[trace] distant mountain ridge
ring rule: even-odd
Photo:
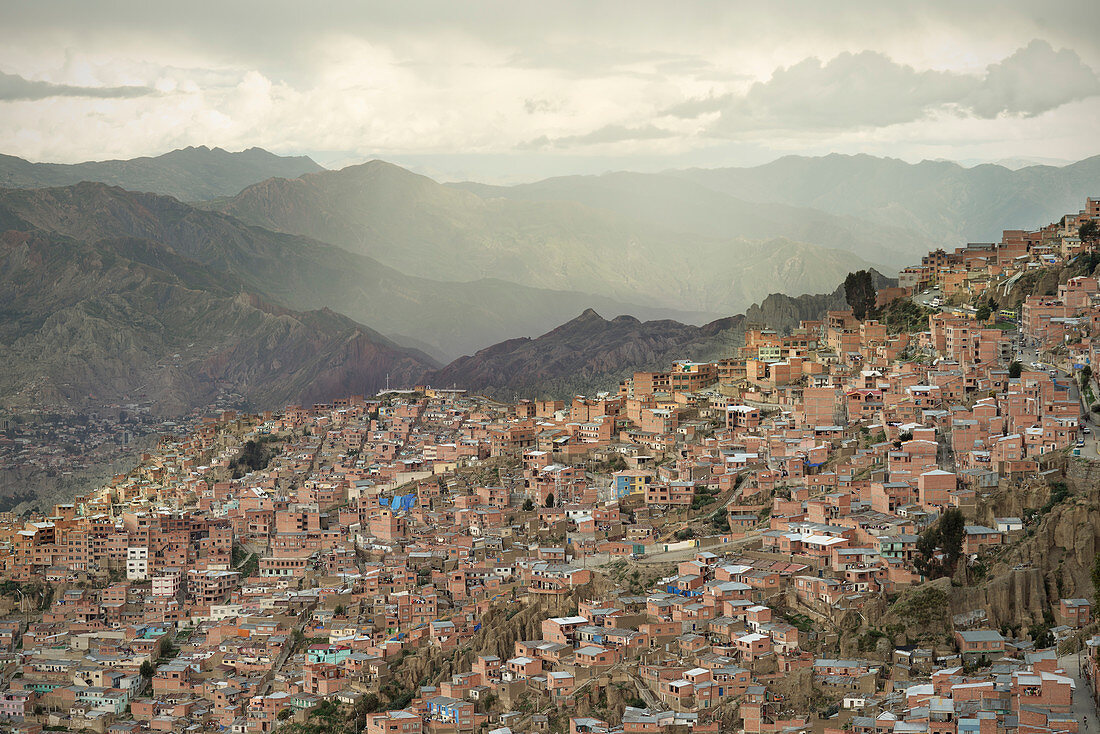
[[[967,168],[952,162],[926,161],[913,165],[900,160],[862,155],[833,154],[821,157],[788,156],[762,166],[742,168],[690,169],[665,172],[750,202],[808,207],[835,215],[856,217],[878,226],[894,226],[924,235],[937,246],[958,247],[969,241],[984,242],[999,240],[1002,229],[1034,229],[1082,208],[1085,198],[1100,193],[1100,156],[1095,156],[1064,166],[1035,165],[1013,170],[990,163]]]
[[[623,302],[652,304],[664,308],[720,314],[739,310],[774,291],[808,292],[830,288],[850,270],[867,267],[869,262],[849,249],[832,248],[783,237],[782,227],[757,228],[762,240],[748,240],[734,227],[705,232],[668,228],[634,211],[614,210],[595,200],[531,199],[479,195],[459,187],[441,185],[428,178],[379,160],[359,165],[290,179],[271,179],[246,188],[237,196],[203,205],[271,230],[311,237],[375,259],[402,272],[439,280],[463,281],[489,277],[540,288],[598,293]],[[663,224],[684,223],[685,216]],[[668,179],[675,187],[684,188],[684,183]]]
[[[65,186],[87,181],[106,183],[134,191],[171,195],[183,201],[195,201],[236,194],[248,185],[274,177],[294,178],[307,173],[325,170],[307,156],[283,157],[255,147],[234,154],[219,148],[200,146],[175,150],[155,157],[144,157],[127,160],[93,161],[75,164],[33,163],[10,155],[0,155],[0,188],[35,188]]]
[[[614,212],[668,231],[690,232],[707,237],[737,237],[765,241],[779,238],[852,253],[869,262],[878,262],[901,268],[928,250],[931,241],[921,235],[887,224],[871,227],[868,222],[849,216],[839,216],[805,207],[740,199],[681,176],[624,172],[615,172],[596,176],[564,176],[516,186],[491,186],[473,183],[458,183],[451,186],[476,193],[483,198],[499,197],[522,201],[571,201]]]

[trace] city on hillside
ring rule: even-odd
[[[636,371],[614,391],[557,399],[498,400],[455,386],[412,385],[256,413],[225,408],[166,427],[131,405],[62,437],[83,452],[98,447],[90,431],[138,431],[154,435],[135,466],[45,513],[0,513],[0,728],[21,734],[66,730],[116,734],[157,732],[437,734],[1083,734],[1096,731],[1100,681],[1100,565],[1094,516],[1100,497],[1100,386],[1091,368],[1100,362],[1100,199],[1088,198],[1083,209],[1034,231],[1005,230],[1000,241],[934,251],[901,272],[897,284],[876,288],[868,271],[851,272],[844,286],[848,306],[784,332],[748,324],[742,347],[714,362],[677,360],[664,371]],[[33,449],[29,428],[12,425],[0,444],[4,462]]]

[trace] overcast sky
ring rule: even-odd
[[[1077,159],[1100,153],[1100,1],[1065,2],[785,2],[440,2],[104,2],[39,0],[0,8],[0,151],[38,161],[70,162],[156,154],[187,145],[220,146],[234,151],[256,145],[283,154],[307,153],[329,167],[380,157],[444,179],[523,180],[564,173],[759,164],[786,154],[867,153],[913,160]]]

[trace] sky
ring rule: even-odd
[[[1100,3],[1020,0],[947,2],[645,2],[415,2],[96,2],[39,0],[0,7],[0,153],[61,163],[152,155],[193,144],[237,150],[257,146],[282,154],[307,154],[330,168],[381,158],[443,180],[522,181],[572,173],[756,165],[790,154],[866,153],[917,162],[922,159],[1072,161],[1100,153]]]

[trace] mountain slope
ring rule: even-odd
[[[745,328],[750,325],[768,327],[786,334],[802,321],[824,319],[829,310],[846,308],[843,284],[830,293],[800,295],[772,294],[740,315],[720,319],[700,327],[667,320],[641,321],[628,315],[606,320],[592,309],[535,339],[523,338],[509,340],[461,358],[424,376],[426,381],[440,386],[454,385],[507,398],[518,396],[567,398],[572,394],[614,389],[620,381],[638,370],[667,370],[674,360],[686,359],[707,361],[734,355],[743,342]],[[872,270],[875,288],[896,285],[896,281]]]
[[[866,267],[867,262],[850,251],[797,242],[769,233],[766,242],[743,239],[736,230],[705,233],[665,229],[632,214],[608,210],[569,200],[529,200],[479,196],[459,188],[445,186],[382,161],[290,179],[272,179],[249,187],[231,199],[212,202],[207,205],[264,228],[312,237],[373,258],[398,270],[436,279],[457,281],[487,277],[543,288],[599,293],[621,301],[650,303],[671,308],[726,314],[774,291],[805,292],[829,288],[851,270]]]
[[[618,172],[594,176],[568,176],[548,179],[530,184],[511,186],[490,186],[472,183],[453,184],[458,188],[476,193],[483,198],[503,198],[532,201],[571,201],[606,210],[668,231],[689,232],[708,237],[719,238],[735,236],[752,240],[786,239],[834,249],[851,251],[866,260],[903,267],[928,251],[930,242],[921,235],[889,225],[870,227],[867,222],[852,217],[831,215],[814,209],[777,203],[750,202],[710,188],[690,179],[672,175]]]
[[[534,339],[524,338],[510,340],[458,359],[445,367],[425,375],[425,380],[432,384],[446,386],[453,384],[484,393],[510,397],[514,395],[564,397],[574,394],[614,389],[620,380],[641,369],[666,369],[674,359],[711,359],[730,354],[743,342],[743,316],[721,319],[699,327],[668,320],[642,322],[628,315],[606,320],[590,308],[576,318]]]
[[[34,163],[12,156],[0,155],[0,188],[34,188],[64,186],[86,181],[96,181],[129,189],[170,195],[185,201],[192,201],[232,195],[249,185],[273,177],[292,178],[324,169],[306,156],[282,157],[256,147],[233,154],[220,148],[200,146],[176,150],[159,156],[120,160],[98,161],[73,164]]]
[[[109,238],[138,238],[163,243],[180,255],[239,280],[247,289],[299,311],[328,307],[361,323],[383,326],[387,333],[401,334],[436,346],[438,352],[455,356],[513,337],[544,332],[575,314],[577,308],[594,307],[609,313],[633,313],[644,318],[664,317],[685,320],[709,320],[713,315],[631,304],[603,296],[540,289],[489,279],[470,282],[442,282],[408,276],[368,258],[325,243],[250,226],[224,214],[197,209],[169,197],[135,193],[97,183],[84,183],[69,187],[29,190],[0,190],[0,229],[43,229],[86,242]]]
[[[17,408],[65,405],[76,408],[105,403],[144,402],[147,394],[158,413],[173,414],[209,404],[219,396],[236,395],[255,406],[276,407],[290,402],[326,400],[333,395],[372,392],[385,383],[387,373],[398,384],[411,383],[435,362],[422,353],[400,347],[379,334],[328,310],[300,313],[278,307],[244,291],[236,279],[214,272],[154,242],[134,239],[109,239],[90,244],[47,233],[7,230],[0,238],[0,358],[6,367],[0,375],[0,405]]]
[[[833,214],[858,217],[878,225],[892,225],[919,232],[942,246],[959,246],[968,241],[999,241],[1002,229],[1017,228],[1033,229],[1081,208],[1087,196],[1095,196],[1100,175],[1100,155],[1064,167],[1032,166],[1013,171],[998,165],[982,165],[967,169],[953,162],[925,161],[915,165],[894,159],[834,154],[816,158],[791,156],[754,168],[692,169],[667,173],[747,201],[809,207]]]

